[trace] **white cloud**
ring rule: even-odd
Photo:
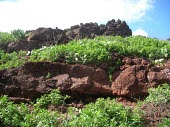
[[[140,35],[143,36],[148,36],[148,33],[141,29],[138,29],[131,34],[134,36]]]
[[[118,19],[124,20],[128,22],[139,21],[146,13],[152,6],[153,0],[98,0],[17,0],[17,2],[13,2],[7,1],[0,2],[0,31],[8,31],[19,28],[24,30],[35,29],[39,27],[51,27],[53,28],[58,27],[64,29],[64,28],[68,28],[72,25],[88,22],[99,22],[97,23],[105,22],[112,19]]]

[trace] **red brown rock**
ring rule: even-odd
[[[18,68],[11,69],[0,71],[0,94],[5,95],[9,95],[10,97],[19,98],[19,97],[32,100],[37,98],[41,96],[43,94],[48,93],[52,90],[58,88],[59,88],[62,93],[75,94],[80,94],[96,96],[100,95],[101,96],[111,96],[112,94],[110,84],[108,84],[109,80],[108,76],[104,70],[100,69],[96,69],[93,67],[91,67],[83,65],[71,65],[60,63],[38,62],[40,63],[27,63],[23,66]]]
[[[106,70],[99,67],[93,66],[95,67],[85,65],[81,65],[77,64],[72,65],[61,63],[40,62],[36,63],[31,62],[24,64],[24,66],[16,68],[3,70],[0,71],[0,95],[9,95],[13,100],[17,101],[19,100],[24,101],[33,100],[39,97],[43,94],[48,93],[52,90],[58,88],[63,94],[67,94],[71,95],[73,99],[76,98],[80,98],[83,96],[91,97],[92,96],[99,97],[108,96],[112,96],[114,95],[120,97],[144,97],[148,95],[148,89],[151,87],[156,87],[164,83],[170,83],[170,62],[168,62],[162,66],[151,66],[150,62],[144,59],[135,57],[136,58],[132,57],[124,59],[124,65],[121,67],[124,69],[119,68],[115,69],[115,71],[112,75],[112,84],[110,81],[109,76]]]
[[[72,85],[70,89],[72,90],[70,91],[75,91],[80,93],[84,93],[84,91],[91,89],[93,85],[92,85],[90,77],[78,78],[73,78],[75,77],[71,78],[72,82]]]
[[[138,96],[142,97],[147,96],[148,92],[148,89],[152,87],[156,87],[164,83],[170,83],[170,64],[166,64],[163,66],[162,67],[150,66],[150,63],[146,60],[140,59],[136,59],[135,57],[135,62],[132,64],[131,64],[134,59],[129,58],[131,59],[125,58],[128,59],[125,63],[123,71],[121,72],[112,84],[112,88],[114,96],[115,95],[122,96],[126,96],[133,97]],[[138,64],[134,65],[133,64],[137,63]]]

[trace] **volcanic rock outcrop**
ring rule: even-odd
[[[119,71],[119,73],[113,73],[113,77],[116,75],[115,81],[112,82],[112,89],[113,95],[119,96],[132,97],[144,97],[148,95],[148,89],[152,87],[156,87],[164,83],[170,83],[170,62],[168,62],[162,66],[153,66],[150,61],[145,59],[132,57],[126,57],[122,60],[124,61],[124,65],[121,67],[121,71]]]
[[[73,96],[77,94],[79,95],[83,95],[106,96],[110,96],[112,95],[112,91],[110,87],[111,83],[109,82],[108,75],[103,69],[90,67],[83,65],[69,65],[62,63],[57,63],[42,62],[38,63],[28,63],[26,64],[22,67],[0,71],[0,94],[4,95],[8,95],[11,97],[16,97],[28,99],[34,99],[45,93],[49,93],[52,89],[58,88],[62,93],[73,94]]]
[[[162,66],[155,66],[151,64],[149,60],[141,58],[131,57],[126,57],[122,60],[124,61],[124,65],[118,68],[118,70],[113,73],[112,78],[112,82],[110,79],[108,74],[106,70],[101,67],[97,67],[84,65],[74,64],[76,65],[71,65],[63,63],[58,63],[54,62],[52,63],[48,62],[28,63],[25,64],[21,67],[11,69],[1,70],[0,73],[0,95],[7,95],[12,98],[16,100],[25,101],[33,100],[39,97],[43,94],[48,93],[52,90],[58,88],[64,94],[70,95],[74,99],[78,98],[82,98],[82,96],[100,97],[115,96],[128,98],[133,97],[146,97],[148,94],[148,89],[152,87],[156,87],[164,83],[170,83],[170,62],[168,62]]]
[[[68,29],[62,30],[56,27],[56,29],[48,28],[39,28],[35,30],[30,31],[29,30],[30,34],[26,39],[25,41],[21,40],[18,42],[10,42],[5,45],[4,44],[0,45],[1,49],[2,49],[9,53],[14,51],[17,52],[20,50],[24,50],[28,51],[39,48],[43,46],[46,46],[58,44],[65,44],[74,39],[93,38],[97,36],[101,36],[101,35],[105,36],[109,36],[109,35],[126,37],[132,35],[132,32],[128,25],[127,25],[125,21],[117,20],[116,22],[113,18],[110,22],[109,20],[106,25],[99,25],[96,23],[88,23],[82,24],[84,23],[80,23],[80,25],[76,25],[72,26]]]
[[[56,28],[57,29],[47,28],[39,28],[32,32],[28,37],[27,41],[33,40],[38,41],[54,41],[54,43],[66,43],[71,40],[76,39],[90,38],[94,38],[96,36],[102,35],[107,36],[109,35],[126,37],[127,36],[131,36],[132,34],[132,32],[128,25],[127,25],[125,21],[117,20],[116,22],[113,18],[110,22],[109,20],[106,25],[99,25],[96,23],[84,23],[86,24],[81,23],[78,25],[71,26],[70,29],[67,29],[63,30]]]

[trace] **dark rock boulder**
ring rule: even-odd
[[[125,37],[127,36],[131,36],[132,34],[131,28],[130,30],[129,27],[126,23],[125,21],[121,21],[119,18],[116,22],[114,19],[110,21],[108,21],[106,25],[99,25],[96,23],[84,23],[86,24],[80,23],[82,24],[73,26],[68,30],[66,35],[69,36],[70,39],[76,39],[91,38],[95,38],[93,37],[103,35],[106,36],[113,35],[113,36],[117,35]]]
[[[47,28],[39,28],[35,30],[31,32],[32,33],[28,36],[27,41],[33,40],[38,41],[43,41],[44,43],[44,45],[48,43],[48,45],[56,44],[61,43],[59,42],[65,43],[63,39],[64,35],[64,31],[60,29],[56,28],[57,29]]]
[[[168,41],[170,41],[170,38],[167,38],[169,39],[165,39]]]
[[[123,37],[130,36],[132,35],[132,32],[130,28],[129,30],[129,27],[126,23],[125,21],[121,21],[119,18],[116,22],[113,18],[110,22],[109,20],[106,25],[107,29],[105,32],[105,35],[121,36]]]
[[[115,36],[117,35],[125,37],[127,36],[131,36],[132,34],[132,32],[128,25],[127,25],[125,21],[117,20],[116,23],[114,19],[110,21],[105,25],[100,25],[100,26],[96,23],[84,23],[86,24],[81,23],[80,25],[75,25],[70,27],[70,29],[66,29],[62,31],[63,30],[58,29],[44,28],[40,28],[32,32],[32,33],[28,38],[28,40],[33,40],[37,41],[39,40],[44,41],[49,43],[50,41],[54,43],[53,44],[63,43],[67,43],[71,40],[75,39],[92,38],[102,35],[106,36],[111,35]]]
[[[15,51],[15,52],[19,52],[21,49],[25,51],[29,51],[35,49],[35,46],[37,48],[41,48],[43,44],[43,42],[41,41],[25,41],[21,40],[17,42],[12,42],[7,45],[7,48],[5,48],[5,51],[9,53],[11,53]]]

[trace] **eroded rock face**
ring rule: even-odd
[[[132,66],[131,66],[122,71],[120,74],[112,84],[112,86],[113,94],[121,96],[142,96],[140,95],[145,96],[147,94],[147,90],[149,87],[147,76],[148,71],[146,67],[144,66],[138,65],[134,65]]]
[[[40,62],[36,63],[26,63],[24,66],[16,68],[3,70],[0,71],[0,95],[9,95],[13,100],[18,101],[28,102],[29,100],[33,100],[39,97],[43,94],[48,93],[52,90],[57,88],[64,94],[70,95],[74,98],[80,98],[85,95],[85,96],[92,97],[90,96],[99,97],[116,96],[125,98],[134,97],[144,97],[148,95],[148,89],[152,87],[156,87],[164,83],[170,83],[170,62],[168,62],[162,66],[155,66],[151,64],[149,60],[143,58],[131,57],[123,57],[124,65],[120,67],[113,73],[112,78],[113,82],[111,82],[107,71],[99,67],[94,66],[80,65],[78,64],[72,65],[61,63]]]
[[[163,66],[157,67],[150,64],[150,62],[144,59],[138,58],[140,59],[134,58],[136,59],[128,58],[127,58],[123,60],[125,60],[125,65],[121,67],[123,71],[117,75],[116,76],[115,80],[112,84],[112,88],[113,92],[114,95],[130,97],[135,97],[137,96],[144,97],[148,95],[148,89],[152,87],[156,87],[164,83],[170,83],[170,64],[168,63],[167,63]],[[137,61],[137,63],[134,62]],[[114,74],[113,76],[115,76]]]
[[[109,79],[107,73],[101,69],[97,69],[83,65],[70,65],[59,63],[55,63],[41,62],[39,63],[28,63],[26,64],[22,67],[0,71],[0,93],[3,95],[8,95],[11,97],[21,97],[27,99],[34,99],[45,93],[49,93],[52,90],[58,88],[61,92],[65,93],[84,94],[98,96],[112,96],[111,83],[109,83]],[[102,76],[102,78],[101,79],[97,76]]]

